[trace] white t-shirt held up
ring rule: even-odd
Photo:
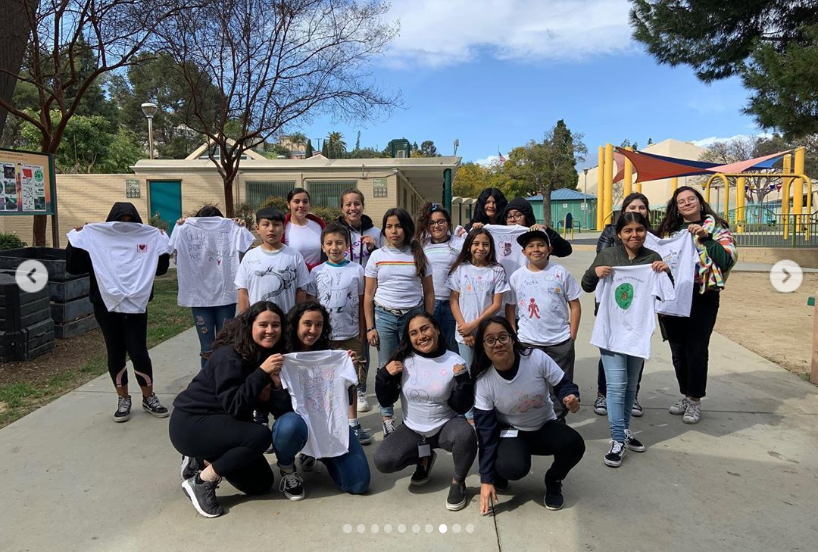
[[[505,380],[497,372],[493,365],[476,382],[474,408],[486,411],[494,411],[500,425],[512,427],[523,431],[537,431],[548,421],[556,419],[553,404],[550,398],[550,388],[557,386],[564,377],[564,373],[554,361],[540,349],[530,349],[528,355],[522,354],[517,375],[511,380]]]
[[[94,272],[104,304],[109,312],[127,313],[136,314],[145,312],[149,301],[160,255],[169,254],[169,239],[165,233],[152,226],[131,222],[107,222],[86,224],[81,231],[73,230],[66,234],[71,246],[88,251],[92,263]]]
[[[190,217],[181,225],[176,227],[170,238],[170,250],[175,253],[178,283],[178,305],[188,307],[209,307],[233,304],[237,302],[237,292],[234,283],[240,262],[239,255],[249,249],[255,239],[251,232],[230,219],[219,217]]]
[[[596,289],[596,300],[599,305],[591,340],[591,344],[603,349],[618,353],[645,359],[649,359],[651,350],[651,340],[656,324],[655,312],[657,301],[672,300],[675,296],[672,282],[665,272],[655,272],[650,265],[613,267],[611,275],[600,279]]]
[[[686,231],[665,239],[660,239],[652,234],[648,233],[645,243],[645,247],[657,252],[670,267],[675,291],[675,299],[666,299],[657,305],[656,313],[682,317],[689,317],[694,293],[694,277],[699,256],[694,243],[692,234]]]
[[[294,411],[303,418],[308,427],[308,440],[302,452],[307,455],[317,458],[330,458],[340,456],[347,453],[349,448],[348,401],[348,388],[353,385],[357,385],[357,377],[354,365],[347,351],[324,351],[291,353],[284,355],[284,365],[280,373],[282,385],[289,391]]]
[[[511,290],[509,295],[516,306],[518,321],[518,335],[521,342],[541,346],[547,346],[559,344],[570,338],[570,327],[568,302],[580,298],[581,290],[572,274],[564,267],[550,261],[542,271],[533,271],[525,265],[511,275],[509,282]]]

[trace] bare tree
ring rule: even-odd
[[[162,36],[165,49],[174,57],[190,88],[193,106],[192,128],[204,136],[211,145],[207,151],[223,180],[227,216],[234,214],[233,186],[244,152],[286,130],[288,124],[327,111],[351,119],[369,119],[396,105],[397,97],[386,96],[370,84],[368,65],[396,34],[396,27],[383,22],[388,6],[376,0],[361,2],[350,0],[209,0],[203,7],[186,11],[183,16],[163,25]]]
[[[76,112],[86,92],[94,81],[103,75],[131,64],[136,54],[145,47],[157,25],[183,8],[181,0],[41,0],[37,3],[30,0],[7,0],[4,5],[8,11],[25,21],[32,30],[22,69],[3,66],[0,71],[5,78],[27,83],[36,89],[39,104],[36,112],[20,110],[11,105],[10,98],[0,97],[0,108],[33,125],[41,133],[40,152],[56,153],[70,119]],[[45,245],[46,216],[36,215],[33,223],[34,245]]]
[[[707,147],[706,151],[700,156],[700,160],[716,163],[728,164],[746,160],[772,153],[777,150],[767,151],[772,146],[780,147],[779,151],[789,148],[778,138],[768,138],[760,137],[740,136],[729,140],[715,142]],[[761,204],[766,196],[775,190],[769,186],[780,183],[781,178],[760,176],[762,177],[747,177],[745,181],[746,189],[741,191],[744,195],[747,203]],[[695,177],[696,182],[702,186],[706,183],[707,177]],[[735,188],[736,184],[735,179],[731,179],[730,186]],[[779,167],[768,172],[781,172]],[[763,170],[753,170],[754,173],[767,172]],[[715,180],[714,184],[720,184],[721,180]]]

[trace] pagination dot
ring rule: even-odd
[[[452,527],[452,532],[456,534],[459,534],[461,530],[461,526],[458,524],[454,524]]]
[[[474,527],[472,524],[468,524],[466,527],[466,531],[471,534],[472,533],[474,532]]]
[[[391,533],[392,529],[392,527],[390,524],[386,524],[384,527],[384,532],[388,534]]]
[[[404,524],[400,524],[398,527],[398,532],[401,533],[401,534],[406,532],[406,527]]]
[[[427,534],[431,534],[432,533],[434,528],[433,527],[430,523],[425,526],[425,530]]]
[[[412,531],[416,534],[420,532],[420,527],[418,524],[414,524],[412,527]]]
[[[373,524],[371,527],[371,532],[374,533],[378,533],[379,531],[379,527],[377,524]]]
[[[447,531],[447,527],[444,523],[439,526],[439,530],[441,534],[445,534]]]
[[[345,524],[343,527],[343,531],[348,534],[352,532],[352,526],[349,524]]]
[[[366,528],[365,527],[363,524],[359,524],[357,527],[358,534],[359,533],[364,533]]]

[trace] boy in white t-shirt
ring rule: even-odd
[[[349,230],[337,223],[330,223],[321,232],[321,247],[328,260],[314,268],[310,274],[309,296],[316,299],[329,313],[332,331],[330,337],[332,349],[354,351],[358,382],[366,382],[368,368],[364,343],[365,334],[363,310],[364,268],[359,264],[350,262],[346,257],[346,253],[349,249]],[[371,438],[357,420],[357,401],[352,401],[349,407],[349,424],[354,434],[362,445],[371,443]]]
[[[552,250],[547,234],[541,230],[532,230],[518,237],[517,241],[523,248],[523,252],[529,263],[515,271],[509,278],[511,304],[506,304],[506,318],[515,328],[522,343],[542,350],[551,357],[569,378],[573,380],[575,357],[574,345],[581,317],[581,308],[579,300],[582,291],[575,279],[565,267],[548,261]],[[558,415],[566,414],[568,410],[562,407]],[[558,400],[553,403],[562,406]]]
[[[259,301],[267,301],[277,304],[285,314],[296,304],[306,300],[306,290],[309,283],[309,274],[302,255],[296,250],[282,243],[281,239],[284,231],[284,215],[274,207],[268,207],[257,212],[257,230],[262,242],[261,246],[252,249],[244,256],[235,279],[235,284],[238,291],[238,312],[243,312],[251,305]]]

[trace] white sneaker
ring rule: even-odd
[[[358,393],[357,398],[357,412],[367,412],[371,410],[371,407],[367,399],[365,394]]]
[[[695,424],[699,423],[701,416],[701,401],[688,400],[686,409],[683,416],[683,423],[688,424]]]
[[[673,415],[681,415],[685,413],[687,407],[688,401],[687,397],[683,396],[675,403],[669,407],[669,413]]]

